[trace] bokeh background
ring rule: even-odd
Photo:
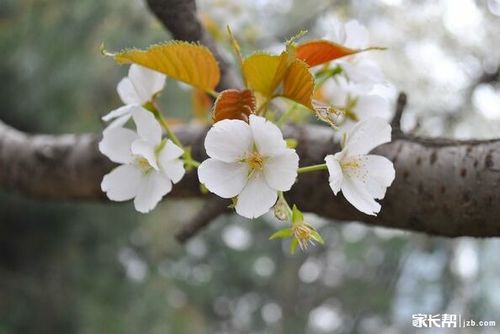
[[[173,233],[198,212],[200,201],[167,199],[151,215],[139,215],[130,204],[94,203],[55,203],[33,200],[0,190],[0,333],[403,333],[412,333],[411,316],[415,313],[457,313],[476,320],[497,320],[497,328],[470,329],[468,333],[498,333],[500,326],[500,240],[446,239],[367,226],[357,223],[341,224],[309,215],[310,221],[320,229],[328,244],[290,257],[285,244],[266,240],[277,226],[271,215],[252,222],[233,216],[221,217],[183,247],[174,241]],[[399,89],[408,93],[410,100],[403,119],[403,129],[422,135],[461,138],[488,138],[500,136],[500,91],[498,71],[500,60],[500,0],[404,0],[352,1],[257,0],[251,1],[199,0],[199,7],[214,33],[229,23],[248,54],[252,49],[271,49],[302,29],[309,29],[309,36],[324,36],[333,16],[358,19],[369,28],[373,44],[388,46],[388,51],[375,55],[390,83],[382,91],[393,101]],[[103,129],[99,117],[121,104],[114,88],[127,69],[101,56],[97,48],[103,42],[111,50],[134,46],[141,47],[170,38],[141,1],[63,0],[0,0],[0,120],[31,133],[97,132]],[[190,118],[191,93],[171,80],[161,98],[169,116],[186,120]],[[418,329],[418,333],[441,333]],[[224,35],[215,36],[224,44]]]

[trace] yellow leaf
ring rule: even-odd
[[[220,72],[218,64],[215,58],[208,48],[201,45],[187,42],[175,41],[151,46],[148,50],[129,49],[113,55],[115,60],[120,64],[131,63],[135,63],[165,74],[174,79],[181,81],[208,92],[213,92],[220,79]]]
[[[295,60],[288,68],[284,77],[283,84],[283,90],[281,95],[305,106],[310,109],[314,109],[312,103],[312,98],[314,90],[314,78],[310,72],[307,64],[300,60]]]
[[[268,99],[274,96],[283,96],[299,103],[310,109],[313,109],[311,101],[314,89],[314,79],[309,70],[307,64],[300,60],[291,57],[289,51],[285,51],[278,55],[271,55],[259,53],[254,54],[244,60],[243,65],[243,71],[248,87],[261,94]]]
[[[271,55],[263,53],[256,53],[244,59],[242,67],[243,69],[243,74],[248,87],[268,98],[272,96],[276,88],[282,80],[286,72],[288,65],[288,56],[286,52],[284,52],[280,55]]]
[[[255,112],[256,102],[251,90],[246,89],[244,90],[229,89],[221,92],[218,96],[213,109],[213,118],[215,122],[225,119],[239,119],[247,121],[250,114]]]

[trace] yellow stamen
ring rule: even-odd
[[[297,240],[301,249],[303,250],[307,249],[308,245],[313,243],[311,236],[312,229],[308,226],[304,224],[295,224],[293,227],[293,234],[294,236]]]
[[[257,152],[255,151],[246,156],[245,161],[248,166],[250,170],[262,170],[264,166],[264,157]]]
[[[139,158],[136,158],[135,162],[138,168],[145,173],[149,171],[152,167],[146,158],[141,157],[137,157]]]
[[[341,163],[341,166],[343,170],[347,170],[349,169],[353,170],[354,169],[358,169],[360,166],[359,162],[355,160],[349,160],[351,161],[346,161]]]

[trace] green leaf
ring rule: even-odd
[[[312,232],[311,230],[311,237],[315,240],[322,245],[324,245],[324,241],[321,236],[317,231],[313,230]]]
[[[294,205],[292,211],[292,220],[294,224],[298,223],[302,223],[304,220],[304,218],[302,212],[298,209],[296,205]]]
[[[269,238],[269,240],[278,239],[288,238],[292,236],[293,233],[291,228],[286,228],[273,233]]]

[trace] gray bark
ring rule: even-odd
[[[378,217],[367,216],[357,211],[340,195],[335,198],[328,185],[328,175],[326,171],[300,175],[297,183],[287,195],[290,202],[295,203],[302,209],[329,218],[345,221],[360,221],[364,223],[451,237],[460,236],[491,237],[500,235],[500,206],[496,205],[500,199],[500,140],[482,141],[453,141],[438,139],[425,139],[402,136],[376,149],[374,153],[385,156],[395,162],[396,178],[382,203],[382,210]],[[92,134],[51,136],[47,135],[27,135],[0,123],[0,185],[4,190],[17,191],[32,197],[56,200],[103,200],[104,196],[100,189],[101,178],[114,167],[97,149],[98,136]],[[284,128],[286,138],[296,138],[300,144],[297,149],[302,165],[322,163],[325,155],[335,153],[340,148],[333,141],[333,130],[325,126],[305,125]],[[206,158],[203,143],[207,128],[189,125],[176,128],[176,132],[184,144],[192,147],[194,159],[201,160]],[[183,179],[166,198],[201,196],[196,172],[192,172]]]

